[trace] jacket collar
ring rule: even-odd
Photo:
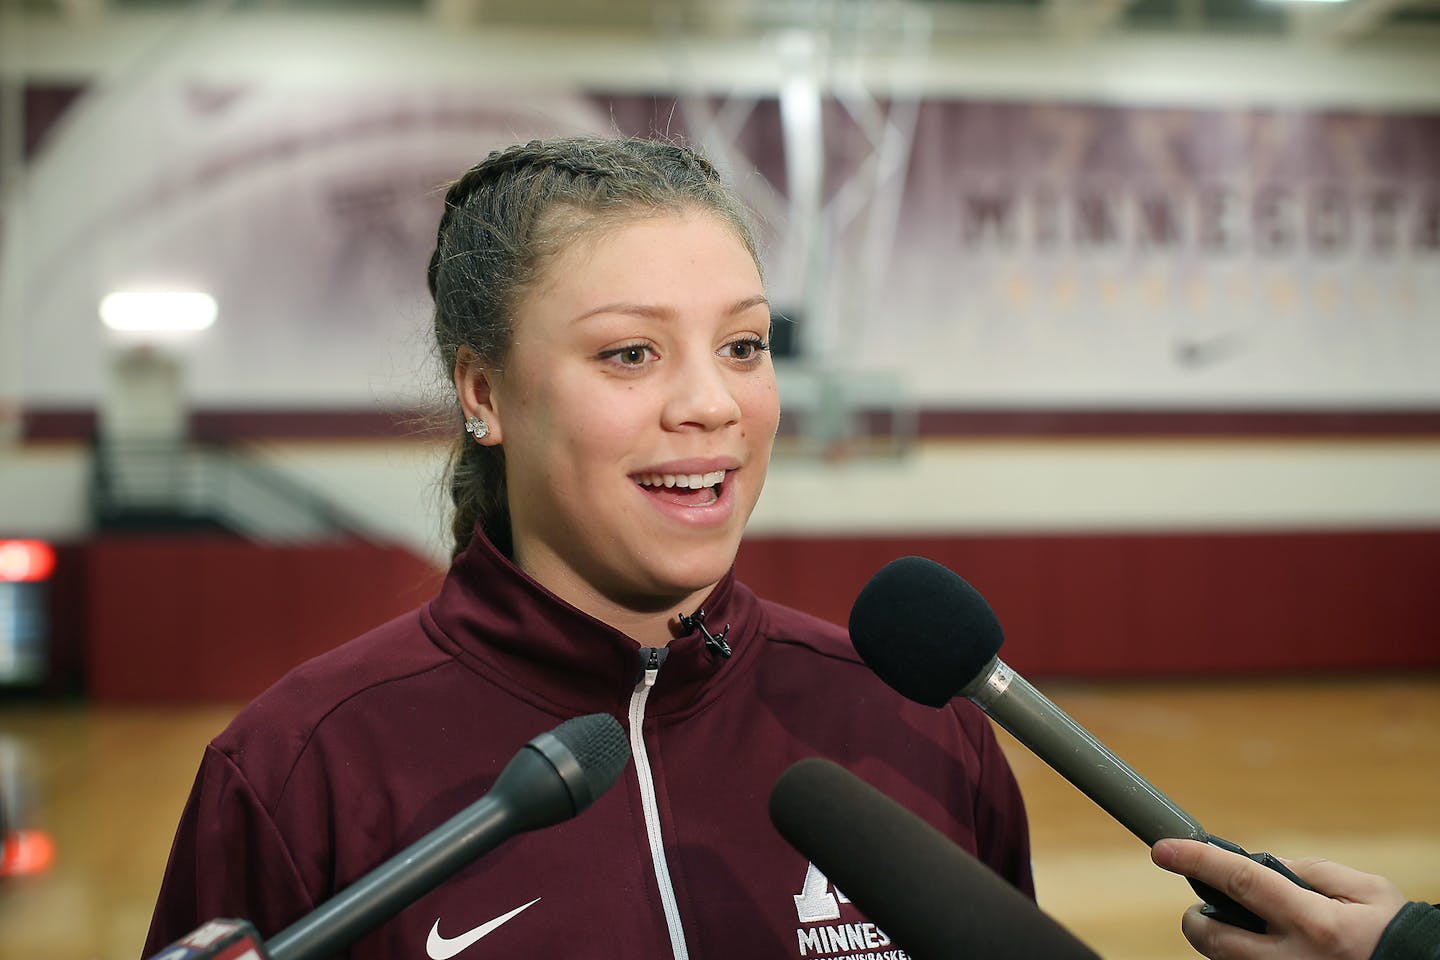
[[[641,676],[641,647],[627,635],[563,601],[519,569],[477,529],[468,547],[453,563],[436,598],[427,605],[424,620],[433,640],[462,662],[533,703],[548,702],[563,713],[624,712]],[[703,602],[705,626],[716,636],[729,624],[726,640],[733,653],[728,659],[708,647],[698,630],[670,642],[647,704],[647,716],[678,714],[707,704],[729,677],[747,669],[758,651],[763,612],[757,597],[735,578],[732,569]]]

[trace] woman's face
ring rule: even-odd
[[[775,378],[768,349],[770,312],[753,258],[736,234],[714,215],[697,212],[634,221],[584,237],[559,254],[515,311],[512,346],[502,371],[469,372],[461,391],[470,388],[505,455],[515,560],[530,576],[583,609],[597,596],[632,610],[660,610],[701,598],[730,568],[764,480],[780,413]]]

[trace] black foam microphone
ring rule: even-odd
[[[904,557],[887,564],[863,587],[852,608],[848,627],[857,652],[882,680],[908,698],[933,707],[942,707],[957,695],[967,697],[1149,846],[1164,838],[1204,838],[1202,826],[1133,770],[996,656],[1003,641],[1003,630],[989,605],[973,587],[942,565],[917,557]]]
[[[337,953],[485,853],[516,834],[559,823],[578,815],[615,782],[631,757],[627,738],[618,721],[607,713],[576,717],[530,740],[505,766],[490,792],[269,940],[256,955],[271,960],[319,960]],[[179,950],[197,936],[192,933],[153,958],[196,958],[213,955]],[[200,930],[216,927],[214,921]]]
[[[998,960],[1098,960],[1095,953],[1013,886],[916,815],[831,761],[811,758],[792,765],[777,781],[770,798],[770,818],[784,838],[807,858],[868,917],[915,960],[953,960],[970,957]]]
[[[1281,873],[1303,887],[1310,888],[1268,853],[1249,854],[1235,844],[1207,833],[1201,825],[997,657],[1004,633],[986,600],[962,578],[938,563],[919,557],[904,557],[887,564],[861,590],[852,609],[848,628],[858,653],[887,684],[909,699],[939,708],[956,696],[967,697],[1148,846],[1167,838],[1196,839],[1245,855]],[[1191,885],[1208,902],[1207,914],[1246,929],[1264,930],[1264,921],[1207,885],[1191,879]]]

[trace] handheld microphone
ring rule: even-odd
[[[243,919],[223,918],[208,921],[156,954],[150,960],[272,960],[253,925]]]
[[[505,766],[490,792],[284,930],[250,954],[176,951],[214,923],[242,923],[238,921],[213,921],[160,953],[151,960],[217,960],[221,957],[254,960],[320,960],[342,950],[485,853],[516,834],[556,824],[576,816],[615,783],[631,756],[628,741],[618,721],[608,714],[592,714],[571,719],[529,741]]]
[[[770,797],[770,818],[787,842],[811,860],[839,890],[915,960],[953,960],[960,957],[983,957],[989,960],[1098,960],[1098,955],[1005,880],[917,816],[843,768],[827,760],[815,758],[797,761],[777,780]]]
[[[893,560],[873,576],[857,597],[848,623],[857,652],[882,680],[907,698],[934,707],[942,707],[956,696],[965,696],[1148,846],[1166,837],[1206,841],[1250,857],[1310,889],[1270,854],[1250,854],[1236,845],[1207,833],[1196,821],[997,657],[1004,633],[988,603],[973,587],[947,568],[918,556]],[[1190,883],[1207,903],[1206,914],[1234,925],[1264,932],[1265,922],[1216,889],[1192,879]]]

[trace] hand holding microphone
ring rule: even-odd
[[[485,853],[516,834],[563,822],[579,814],[615,782],[631,757],[628,741],[618,721],[607,713],[575,717],[531,739],[508,763],[488,793],[428,834],[394,856],[262,945],[252,926],[241,920],[212,920],[154,956],[153,960],[320,960],[342,950]]]
[[[1152,860],[1160,867],[1183,876],[1198,878],[1240,900],[1270,920],[1265,935],[1203,921],[1199,905],[1188,909],[1182,920],[1182,933],[1197,951],[1207,957],[1280,960],[1368,960],[1406,903],[1406,897],[1388,880],[1328,860],[1310,858],[1288,862],[1315,890],[1303,890],[1250,860],[1211,845],[1185,840],[1163,840],[1152,849]],[[1431,913],[1428,957],[1440,944],[1440,916]]]
[[[862,589],[853,607],[848,628],[857,651],[880,678],[910,700],[941,708],[956,696],[965,696],[1150,847],[1162,839],[1197,839],[1252,858],[1308,890],[1303,881],[1269,854],[1249,854],[1234,844],[1208,834],[1197,821],[1137,773],[997,657],[1004,635],[993,611],[977,591],[949,569],[920,557],[906,557],[888,563]],[[1191,877],[1190,883],[1206,902],[1205,915],[1263,933],[1266,922],[1216,888]]]

